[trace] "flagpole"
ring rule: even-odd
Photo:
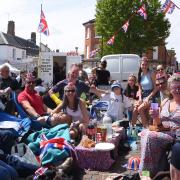
[[[38,67],[38,77],[41,77],[41,33],[40,31],[40,36],[39,49],[39,54]],[[42,11],[42,3],[41,5],[41,13]],[[40,14],[40,16],[41,16],[41,15]],[[41,20],[41,17],[40,18]]]

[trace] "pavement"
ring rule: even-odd
[[[123,152],[122,153],[120,149],[119,155],[114,164],[110,169],[109,171],[103,172],[97,171],[85,170],[85,173],[82,178],[84,180],[116,180],[120,179],[121,175],[129,174],[132,173],[136,173],[129,170],[128,171],[126,167],[123,167],[124,165],[128,163],[128,159],[133,156],[135,156],[135,155],[140,157],[140,139],[138,139],[136,145],[137,143],[137,148],[129,151]]]

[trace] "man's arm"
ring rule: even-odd
[[[30,104],[28,101],[25,100],[21,102],[21,104],[22,106],[29,115],[35,117],[39,117],[40,116]]]
[[[102,95],[103,94],[107,94],[110,93],[106,90],[103,90],[96,88],[93,84],[90,88],[90,93],[93,93],[100,98]]]
[[[43,104],[43,108],[45,112],[50,113],[52,112],[52,109],[48,108],[45,104]]]

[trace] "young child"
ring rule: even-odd
[[[112,123],[118,120],[123,119],[124,115],[123,112],[124,114],[125,109],[129,109],[129,111],[132,107],[132,104],[129,98],[124,95],[123,93],[121,84],[117,81],[115,81],[111,86],[111,90],[113,90],[109,93],[101,94],[100,93],[101,101],[107,101],[109,103],[107,111],[105,114],[105,116],[103,118],[103,123]]]
[[[129,97],[133,105],[134,105],[134,103],[137,99],[138,101],[138,96],[137,94],[139,93],[137,93],[139,89],[139,88],[136,84],[137,80],[136,76],[132,74],[133,75],[129,75],[128,79],[128,83],[126,87],[125,92],[124,91],[125,96]],[[127,114],[128,116],[128,120],[131,121],[132,119],[132,110],[130,112],[129,110]]]

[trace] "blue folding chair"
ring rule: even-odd
[[[42,125],[32,117],[29,116],[25,111],[22,106],[18,103],[17,98],[16,92],[14,90],[12,93],[12,97],[13,101],[15,104],[16,108],[18,112],[19,118],[23,119],[25,118],[29,118],[31,121],[31,125],[32,129],[36,130],[40,130],[42,127]]]
[[[30,116],[25,112],[25,111],[22,106],[18,103],[17,98],[16,92],[14,90],[12,93],[12,99],[15,104],[17,110],[20,117],[21,118],[26,118]]]

